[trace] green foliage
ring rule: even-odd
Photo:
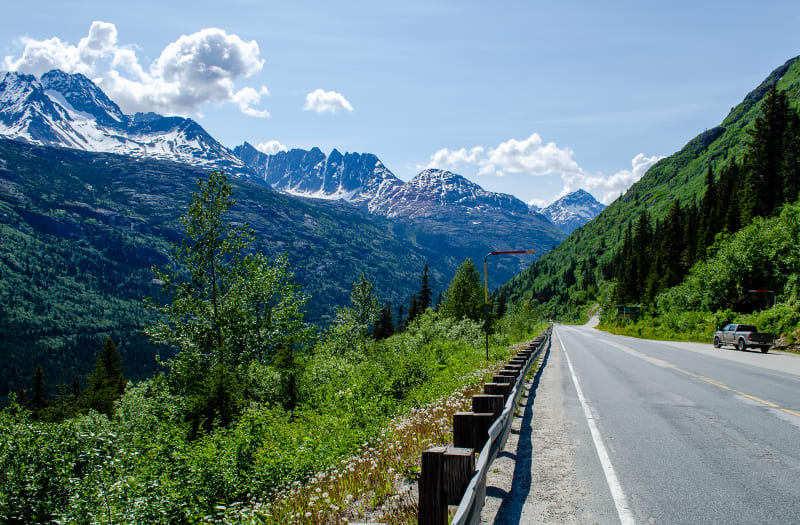
[[[118,351],[117,346],[111,338],[107,338],[104,342],[97,358],[93,371],[89,374],[86,389],[81,393],[80,404],[87,409],[93,409],[103,414],[110,415],[113,409],[113,403],[123,394],[127,381],[124,376],[121,356]]]
[[[0,138],[0,237],[3,247],[0,256],[0,348],[6,366],[0,368],[0,392],[29,390],[36,363],[41,364],[53,397],[61,383],[69,385],[76,377],[82,385],[96,357],[96,350],[108,336],[118,341],[129,379],[143,380],[159,368],[154,355],[169,359],[172,351],[152,343],[141,330],[161,320],[158,311],[144,308],[141,297],[152,297],[157,304],[169,301],[153,281],[152,267],[173,268],[170,245],[184,239],[179,217],[185,213],[198,178],[209,176],[204,170],[174,163],[58,148],[35,147]],[[277,193],[257,181],[236,177],[229,179],[239,203],[230,209],[228,217],[232,224],[248,224],[258,236],[252,251],[260,251],[272,264],[281,264],[282,253],[296,273],[296,282],[313,295],[307,304],[307,320],[323,327],[330,322],[336,306],[347,303],[351,283],[367,271],[378,297],[401,305],[418,287],[418,270],[424,261],[429,263],[431,288],[442,288],[458,263],[441,244],[418,242],[413,231],[384,218],[368,215],[350,204],[297,198]],[[464,240],[470,250],[483,250]],[[518,268],[504,268],[508,277]]]
[[[478,323],[483,317],[484,289],[481,283],[481,278],[473,262],[468,257],[458,268],[445,294],[440,310],[443,316],[458,319],[466,318]]]
[[[172,269],[154,271],[165,293],[172,296],[172,303],[157,307],[165,320],[145,330],[153,340],[179,349],[177,355],[167,363],[170,368],[169,381],[175,391],[185,395],[187,419],[192,423],[192,436],[201,427],[208,430],[215,424],[227,425],[246,403],[246,386],[240,379],[253,361],[277,358],[276,367],[284,371],[289,404],[294,407],[294,358],[276,352],[303,343],[310,335],[303,322],[303,308],[307,299],[293,282],[286,259],[271,267],[263,255],[246,253],[254,239],[252,230],[246,225],[233,226],[225,215],[234,204],[232,188],[224,174],[212,171],[207,181],[200,179],[187,212],[180,220],[186,229],[186,237],[181,244],[174,247],[174,256],[178,266]]]

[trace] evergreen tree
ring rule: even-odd
[[[504,316],[506,312],[507,302],[507,298],[505,288],[501,288],[494,303],[493,315],[494,319],[500,319]]]
[[[481,281],[480,275],[471,259],[467,258],[459,267],[444,295],[444,300],[440,309],[441,314],[447,317],[458,319],[467,318],[477,322],[481,321],[483,317],[484,290]]]
[[[748,130],[750,137],[745,164],[746,170],[744,190],[741,194],[742,216],[742,224],[749,224],[754,217],[769,215],[783,199],[784,184],[780,177],[782,164],[784,140],[787,134],[788,114],[788,102],[785,92],[780,91],[774,83],[761,104],[761,113],[755,120],[753,129]]]
[[[32,379],[33,385],[33,396],[31,401],[31,405],[34,411],[39,411],[47,405],[47,389],[44,372],[40,365],[37,365]]]
[[[717,233],[718,224],[715,215],[718,200],[717,189],[710,164],[707,168],[705,179],[705,192],[701,201],[699,216],[699,222],[697,236],[697,244],[696,257],[701,259],[705,257],[706,249],[713,244],[715,234]]]
[[[397,318],[397,332],[403,331],[406,326],[404,315],[405,315],[404,309],[404,305],[398,305]]]
[[[441,291],[437,294],[437,298],[435,304],[435,308],[438,312],[443,301],[443,295]]]
[[[284,401],[283,408],[288,411],[293,411],[297,407],[298,399],[298,394],[297,381],[301,374],[302,367],[297,355],[297,351],[294,346],[290,341],[286,341],[283,345],[279,347],[273,361],[273,365],[280,375],[281,381],[281,396]]]
[[[419,301],[417,294],[413,294],[410,300],[409,305],[408,313],[406,321],[406,326],[409,326],[413,321],[421,312]]]
[[[429,285],[429,268],[426,262],[421,279],[421,289],[418,295],[418,307],[421,313],[423,312],[432,305],[432,291]]]
[[[663,224],[663,234],[661,246],[661,254],[663,263],[662,284],[659,289],[664,289],[678,284],[682,279],[684,275],[684,265],[682,256],[684,251],[684,225],[682,221],[682,211],[677,200],[673,200]]]
[[[111,338],[106,338],[102,345],[101,351],[98,353],[94,367],[87,379],[87,386],[82,395],[81,400],[82,407],[94,409],[109,416],[113,409],[113,403],[123,394],[127,381],[124,377],[124,373],[121,356],[115,343]]]
[[[788,117],[788,122],[784,144],[783,157],[781,166],[783,183],[783,198],[784,202],[794,203],[798,198],[800,191],[800,117],[795,111],[790,111]]]
[[[395,330],[394,323],[392,317],[391,302],[387,301],[381,310],[380,315],[375,325],[373,332],[373,337],[377,340],[381,340],[389,337],[394,334]]]
[[[651,246],[653,239],[653,233],[651,227],[649,215],[645,209],[640,215],[634,228],[632,243],[631,256],[635,258],[636,264],[635,281],[633,285],[635,291],[633,300],[637,302],[642,301],[646,294],[647,282],[651,272]]]

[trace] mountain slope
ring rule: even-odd
[[[134,157],[177,161],[197,166],[219,168],[229,172],[249,174],[241,160],[207,133],[196,121],[181,117],[166,117],[153,113],[138,113],[126,116],[92,81],[80,74],[68,74],[54,69],[38,79],[31,75],[8,72],[0,79],[0,135],[35,145],[59,146],[87,151],[124,154]]]
[[[128,376],[141,377],[153,372],[155,351],[140,334],[142,326],[153,319],[153,313],[143,308],[142,296],[157,296],[160,290],[152,284],[151,266],[171,263],[169,243],[180,241],[182,228],[177,218],[184,212],[202,170],[177,163],[37,146],[0,138],[0,271],[0,352],[4,359],[0,372],[0,390],[15,389],[28,381],[38,361],[43,364],[50,384],[66,383],[89,370],[102,336],[109,335],[119,338]],[[423,265],[429,264],[432,288],[442,290],[461,261],[448,253],[409,240],[404,229],[383,218],[366,214],[345,203],[292,198],[246,179],[231,178],[237,203],[229,220],[249,223],[257,233],[256,247],[271,257],[287,252],[298,282],[310,296],[308,321],[322,323],[335,306],[347,303],[352,285],[362,272],[374,283],[376,296],[399,305],[418,289]]]
[[[704,190],[704,175],[709,164],[715,174],[733,158],[742,159],[749,140],[747,130],[751,129],[765,95],[773,84],[789,94],[790,104],[796,108],[800,105],[800,57],[795,57],[776,69],[738,105],[728,114],[721,124],[698,135],[679,151],[653,165],[642,178],[593,220],[574,232],[554,250],[550,252],[505,285],[509,296],[516,300],[542,294],[555,310],[564,312],[581,304],[593,300],[606,279],[610,278],[609,266],[626,228],[645,208],[653,219],[664,218],[674,198],[682,205],[699,198]]]

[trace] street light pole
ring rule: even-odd
[[[485,341],[486,357],[487,363],[489,358],[489,328],[488,305],[488,257],[494,255],[525,254],[531,254],[536,252],[533,250],[523,250],[519,251],[494,251],[490,252],[485,256],[484,261],[485,294],[484,307],[485,327]]]

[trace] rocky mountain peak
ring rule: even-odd
[[[601,212],[606,206],[597,201],[591,194],[581,188],[562,197],[546,207],[537,211],[549,219],[553,224],[566,233],[570,233],[587,222],[591,220]]]
[[[89,151],[113,153],[175,161],[197,166],[218,168],[235,173],[247,173],[241,161],[212,137],[194,120],[181,117],[166,117],[153,113],[138,113],[128,116],[91,80],[80,74],[68,74],[59,70],[51,70],[37,79],[33,76],[12,72],[6,73],[0,81],[0,136],[38,145],[57,146]]]
[[[90,80],[80,73],[68,74],[60,70],[51,70],[40,77],[40,83],[45,90],[54,91],[63,97],[63,101],[69,104],[73,109],[90,115],[103,125],[111,126],[124,125],[130,120],[112,100]]]

